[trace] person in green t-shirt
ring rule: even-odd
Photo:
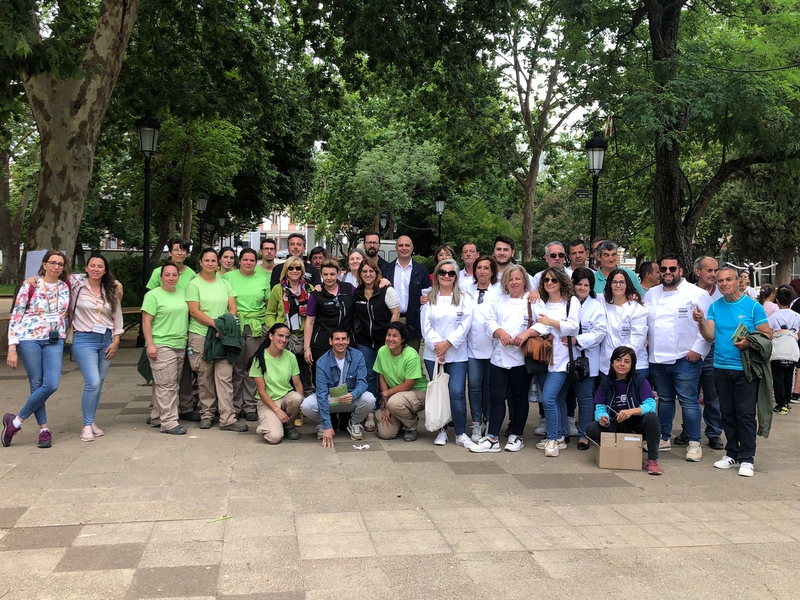
[[[224,273],[223,278],[227,280],[236,294],[237,315],[239,316],[243,341],[242,350],[233,368],[233,404],[236,415],[244,414],[246,421],[256,421],[258,417],[255,397],[256,389],[253,379],[249,377],[246,367],[248,361],[253,356],[260,345],[266,332],[265,322],[266,316],[266,306],[269,295],[269,282],[266,277],[259,276],[255,271],[258,261],[256,251],[250,248],[245,248],[239,254],[239,269]]]
[[[161,286],[146,293],[142,306],[142,330],[146,343],[146,351],[153,375],[151,419],[159,418],[161,432],[174,435],[184,435],[187,430],[178,423],[178,407],[179,383],[183,367],[186,346],[188,323],[188,308],[183,291],[176,288],[179,277],[178,266],[169,261],[160,270]]]
[[[209,327],[215,327],[214,320],[226,312],[237,316],[236,294],[226,279],[217,277],[216,270],[218,260],[216,252],[211,248],[205,248],[200,255],[201,273],[191,281],[186,291],[186,299],[191,317],[188,330],[189,360],[193,371],[197,372],[201,414],[200,429],[209,429],[218,402],[219,408],[221,430],[241,432],[249,430],[246,423],[237,421],[232,400],[232,382],[233,366],[225,358],[212,361],[203,359],[205,340]]]
[[[295,355],[285,349],[290,335],[290,329],[283,323],[275,323],[269,330],[265,339],[251,360],[249,366],[249,376],[253,378],[257,393],[257,398],[261,400],[257,405],[259,424],[257,430],[269,444],[277,444],[284,438],[296,441],[300,436],[294,425],[295,421],[301,415],[300,407],[303,400],[303,390],[298,363]]]
[[[177,266],[179,273],[179,279],[176,285],[177,289],[186,290],[189,282],[196,277],[196,273],[184,264],[190,248],[190,244],[188,240],[181,238],[175,238],[169,240],[167,245],[169,250],[169,260]],[[157,289],[161,284],[161,271],[163,267],[158,267],[151,272],[151,276],[146,286],[148,290]]]
[[[402,322],[396,321],[389,324],[386,336],[386,345],[379,349],[373,368],[379,377],[380,399],[380,413],[378,425],[378,436],[382,439],[396,439],[402,425],[404,429],[404,440],[409,443],[417,439],[418,413],[424,409],[427,383],[422,371],[419,353],[407,345],[406,327]]]

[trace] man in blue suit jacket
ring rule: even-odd
[[[426,267],[412,260],[413,248],[413,243],[408,236],[402,235],[396,241],[397,258],[382,267],[382,276],[390,281],[397,292],[400,302],[400,312],[401,320],[406,324],[408,333],[408,345],[418,351],[421,343],[421,330],[420,319],[422,290],[430,287],[431,283],[430,274]]]

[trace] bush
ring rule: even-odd
[[[124,256],[117,258],[110,266],[115,277],[122,283],[124,290],[122,301],[122,307],[140,306],[145,293],[147,291],[142,282],[142,257],[138,255],[128,254]],[[186,266],[194,270],[197,264],[197,258],[193,256],[188,256],[185,262]],[[161,264],[161,263],[152,265],[153,270]]]
[[[547,267],[547,263],[543,260],[532,260],[530,261],[520,262],[519,264],[532,276],[539,272],[543,270]]]
[[[435,257],[428,257],[415,255],[411,258],[418,263],[426,267],[431,274],[436,266]]]

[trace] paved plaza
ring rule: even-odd
[[[530,432],[522,452],[477,456],[453,445],[433,447],[433,434],[424,432],[417,442],[383,441],[365,433],[367,449],[357,450],[347,434],[337,432],[335,449],[323,449],[308,425],[300,440],[269,447],[254,430],[242,434],[189,427],[188,436],[168,436],[145,424],[150,391],[134,368],[141,351],[123,347],[109,372],[97,421],[107,434],[91,443],[80,442],[82,378],[76,364],[65,359],[60,389],[46,405],[55,442],[50,450],[36,448],[37,427],[31,419],[9,448],[0,448],[0,596],[3,600],[180,598],[207,599],[346,599],[363,598],[478,599],[556,598],[560,599],[797,598],[800,578],[792,566],[800,550],[800,474],[797,431],[800,411],[775,419],[770,440],[759,439],[755,478],[746,479],[711,466],[723,454],[705,447],[702,463],[686,463],[682,447],[661,455],[662,477],[627,471],[600,471],[591,453],[568,449],[558,458],[546,460]],[[3,411],[18,411],[28,390],[25,374],[0,365]],[[538,416],[532,409],[528,432]]]

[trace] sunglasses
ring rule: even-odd
[[[289,266],[288,268],[287,266],[287,271],[302,271],[303,269],[302,267],[296,266]]]
[[[438,272],[438,276],[455,278],[457,274],[457,272],[453,270],[445,271],[446,270],[441,270]]]
[[[661,266],[659,270],[660,270],[661,273],[665,273],[668,271],[671,273],[676,273],[679,267],[677,266],[671,266],[667,267]]]
[[[565,258],[565,253],[561,252],[562,253],[550,253],[549,256],[551,259],[560,258]]]
[[[554,278],[547,277],[543,277],[542,280],[546,283],[558,283],[558,279]]]

